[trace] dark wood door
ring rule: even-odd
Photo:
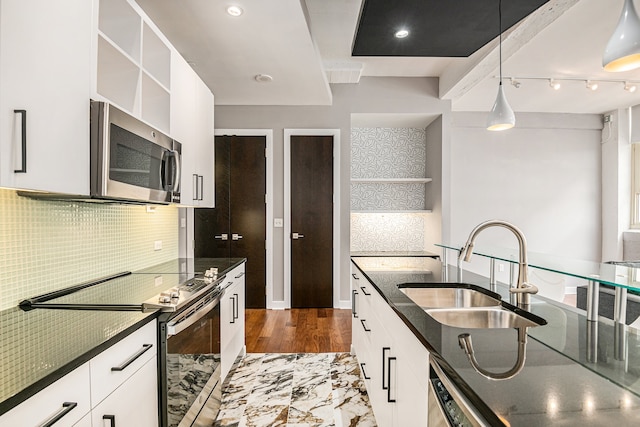
[[[266,308],[266,205],[265,201],[266,189],[266,159],[265,155],[266,139],[262,136],[239,136],[232,138],[230,145],[230,186],[231,190],[230,205],[230,243],[231,257],[243,257],[247,258],[245,279],[246,295],[245,303],[247,308]]]
[[[291,142],[291,271],[291,304],[293,308],[314,307],[333,307],[333,136],[291,136]]]
[[[265,136],[216,136],[215,142],[216,182],[216,207],[212,209],[196,208],[194,218],[195,249],[193,254],[197,257],[242,257],[247,258],[245,279],[247,308],[266,308],[266,206],[265,202],[266,186],[266,160],[265,156],[266,140]]]

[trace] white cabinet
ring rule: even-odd
[[[362,273],[352,263],[352,278],[353,316],[352,333],[354,350],[359,361],[377,424],[383,426],[427,426],[427,396],[429,372],[429,353]]]
[[[104,427],[124,426],[139,427],[154,427],[158,426],[157,383],[157,367],[155,358],[147,362],[96,407],[92,411],[93,426]]]
[[[175,54],[172,59],[172,87],[178,87],[182,89],[173,93],[171,99],[171,122],[172,136],[183,144],[182,166],[181,204],[186,206],[205,207],[214,207],[214,97],[208,88],[183,58]]]
[[[31,426],[42,425],[58,416],[55,427],[63,427],[72,426],[81,420],[91,410],[90,393],[90,384],[89,363],[85,363],[48,387],[23,402],[0,417],[0,426]]]
[[[91,398],[93,406],[97,405],[130,377],[147,362],[151,360],[156,361],[157,345],[156,322],[149,322],[148,324],[129,335],[92,359],[90,363],[91,369]]]
[[[227,273],[225,281],[228,285],[221,301],[220,315],[221,333],[221,361],[222,379],[225,379],[237,357],[242,352],[244,352],[245,340],[245,270],[244,263]]]
[[[63,7],[59,2],[36,0],[3,0],[0,4],[0,114],[0,187],[49,191],[83,195],[89,195],[89,105],[92,83],[92,31],[93,13],[92,2],[85,0],[66,0]],[[25,144],[25,157],[22,150],[23,140]],[[27,172],[21,172],[24,164]]]

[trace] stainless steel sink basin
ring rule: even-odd
[[[399,290],[409,297],[414,303],[423,308],[480,307],[500,306],[501,302],[499,298],[494,297],[474,289],[458,287],[423,287],[412,286],[408,287],[399,287]]]
[[[463,328],[508,328],[533,327],[545,324],[544,318],[537,321],[531,320],[504,308],[498,307],[449,308],[435,309],[427,309],[426,312],[438,322],[449,326]]]

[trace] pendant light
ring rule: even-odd
[[[499,66],[499,85],[497,97],[492,109],[488,117],[487,124],[487,129],[493,131],[498,131],[512,128],[515,124],[515,117],[514,113],[506,99],[503,89],[502,80],[502,52],[501,48],[502,40],[502,21],[501,0],[499,0]]]
[[[605,71],[616,72],[633,70],[640,67],[640,21],[634,5],[633,0],[625,0],[622,12],[617,26],[606,47],[603,57],[603,66]]]

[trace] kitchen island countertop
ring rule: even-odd
[[[425,283],[454,282],[458,271],[449,265],[449,280],[443,279],[441,262],[429,259],[429,274],[380,271],[367,267],[367,258],[352,257],[352,261],[365,275],[381,295],[429,351],[439,360],[445,371],[479,409],[492,412],[513,426],[581,425],[585,426],[620,425],[640,425],[640,332],[628,327],[624,328],[622,338],[612,322],[602,318],[600,322],[587,322],[584,312],[540,297],[532,297],[531,312],[545,319],[547,325],[528,328],[525,367],[511,379],[501,380],[487,379],[475,371],[458,343],[458,335],[468,332],[472,337],[476,358],[480,366],[491,372],[498,373],[507,371],[515,365],[517,358],[517,329],[474,329],[450,327],[437,322],[399,290],[397,285],[405,283]],[[461,282],[489,288],[489,279],[464,271]],[[509,301],[508,289],[500,284],[497,290],[505,301]],[[626,345],[623,357],[613,351],[622,339]]]

